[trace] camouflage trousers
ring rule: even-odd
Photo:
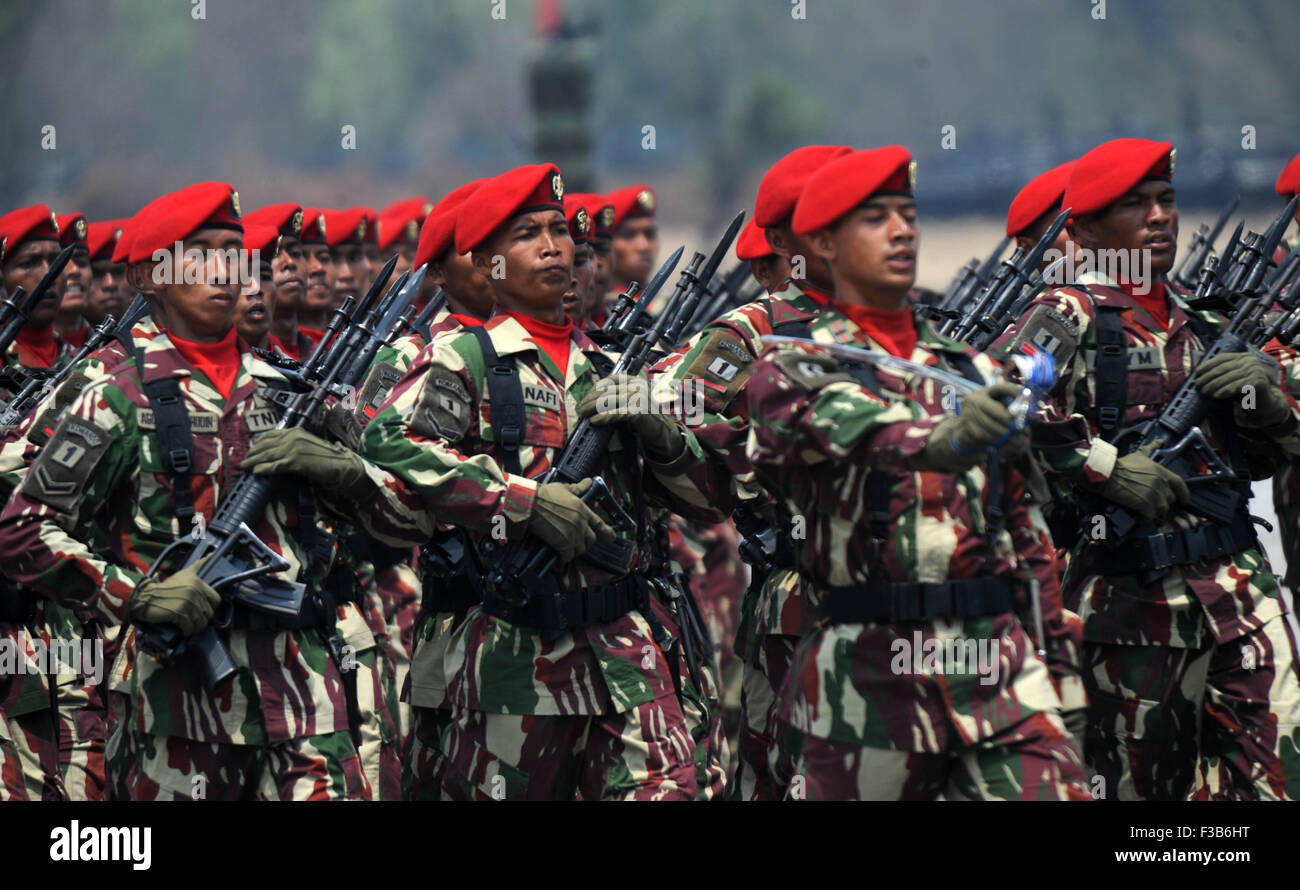
[[[74,682],[59,685],[57,693],[58,727],[58,767],[69,800],[84,801],[105,800],[105,743],[107,735],[108,713],[104,690]]]
[[[41,710],[12,717],[0,712],[0,801],[67,800],[68,796],[59,769],[58,729],[55,725],[49,710]]]
[[[691,800],[696,798],[695,747],[677,698],[668,696],[635,706],[626,712],[592,716],[546,716],[498,714],[453,707],[437,748],[446,761],[440,778],[443,800],[571,800],[579,796],[585,800]]]
[[[728,796],[734,800],[780,800],[784,793],[784,787],[774,783],[773,772],[778,755],[776,719],[777,692],[789,671],[798,641],[794,636],[764,635],[756,639],[754,659],[744,665],[741,698],[741,724],[738,742],[736,774]]]
[[[402,796],[404,800],[432,801],[441,799],[442,776],[446,765],[446,759],[441,752],[442,737],[451,721],[451,710],[411,707],[412,724],[403,748]]]
[[[1284,614],[1274,618],[1249,634],[1203,649],[1085,643],[1084,679],[1090,701],[1084,754],[1100,778],[1105,799],[1191,799],[1212,800],[1297,799],[1300,795],[1300,687],[1297,677],[1296,642]]]
[[[120,722],[110,743],[109,774],[114,798],[136,800],[372,800],[371,789],[352,740],[345,731],[298,738],[270,746],[251,746],[201,742],[175,737],[124,731]]]
[[[398,800],[402,799],[401,782],[402,767],[399,757],[401,741],[396,719],[397,699],[392,680],[392,667],[382,655],[380,648],[356,654],[356,678],[357,700],[360,720],[357,728],[360,742],[357,748],[366,777],[377,800]]]

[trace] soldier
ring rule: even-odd
[[[89,333],[89,327],[83,315],[90,283],[90,262],[87,242],[88,226],[85,216],[79,212],[55,217],[58,225],[60,247],[74,246],[74,250],[65,269],[63,294],[53,328],[56,334],[73,350],[80,348]]]
[[[4,290],[11,295],[20,285],[30,295],[60,251],[60,238],[55,215],[44,205],[35,205],[0,216],[0,234],[7,242],[2,269]],[[62,299],[64,276],[59,276],[46,292],[46,297],[33,308],[13,343],[6,345],[5,364],[35,370],[53,367],[67,354],[67,347],[52,327]],[[8,397],[0,386],[0,396]]]
[[[299,238],[306,255],[305,277],[306,285],[302,301],[298,311],[298,330],[315,345],[323,338],[330,312],[334,306],[335,268],[330,247],[326,239],[327,228],[324,212],[315,208],[303,208],[303,217]]]
[[[607,193],[605,198],[614,209],[610,225],[612,253],[609,299],[626,290],[629,283],[635,281],[644,283],[652,276],[658,251],[658,232],[655,218],[656,204],[655,192],[646,184],[638,184]]]
[[[190,270],[199,282],[159,284],[169,326],[106,378],[94,382],[74,401],[0,518],[0,552],[9,575],[63,604],[93,609],[106,620],[175,625],[186,637],[206,627],[221,597],[198,577],[194,566],[166,576],[145,574],[161,551],[198,518],[206,521],[243,462],[260,472],[275,473],[273,413],[266,388],[281,386],[282,375],[240,348],[232,324],[237,285],[229,270],[229,253],[242,247],[237,197],[225,183],[204,183],[161,198],[142,211],[130,236],[129,261],[142,262],[177,242],[206,253]],[[192,656],[160,661],[139,649],[139,627],[130,627],[110,675],[110,691],[127,697],[117,754],[110,757],[109,779],[132,798],[366,798],[369,792],[348,727],[348,680],[330,653],[347,651],[326,641],[365,632],[364,622],[336,629],[336,612],[309,576],[312,588],[301,616],[279,623],[236,610],[232,628],[217,631],[238,667],[235,676],[212,690]],[[402,486],[392,477],[296,429],[299,469],[324,504],[363,504],[373,533],[386,522],[424,521],[396,501]],[[306,487],[299,485],[296,499],[281,489],[253,525],[253,532],[290,563],[286,581],[308,566],[296,524]],[[175,461],[176,449],[159,448],[163,435],[184,450],[171,431],[189,426],[189,461]],[[112,518],[101,539],[88,531],[91,515]]]
[[[365,222],[365,230],[362,240],[362,261],[363,269],[361,293],[367,292],[381,269],[380,252],[378,245],[379,222],[380,216],[372,207],[354,207],[348,212],[361,211]]]
[[[735,251],[739,261],[749,263],[751,272],[756,281],[770,294],[774,294],[785,280],[790,277],[790,265],[787,259],[779,255],[767,241],[764,229],[751,219],[746,224],[737,239]]]
[[[595,262],[593,243],[593,227],[591,216],[579,197],[566,195],[563,203],[570,234],[575,246],[572,266],[573,276],[570,287],[563,295],[564,312],[578,330],[585,330],[588,313],[593,306]]]
[[[1289,754],[1300,742],[1296,726],[1299,698],[1292,636],[1276,584],[1244,508],[1229,526],[1178,508],[1188,495],[1185,482],[1142,452],[1119,454],[1114,442],[1119,433],[1156,417],[1189,376],[1207,399],[1223,399],[1200,426],[1212,448],[1234,466],[1263,477],[1286,455],[1297,455],[1295,407],[1278,384],[1276,364],[1249,353],[1226,354],[1198,365],[1198,356],[1224,327],[1222,317],[1192,309],[1164,278],[1174,263],[1178,222],[1170,143],[1121,138],[1096,147],[1076,162],[1063,200],[1072,210],[1070,233],[1078,251],[1099,258],[1074,284],[1048,291],[1018,323],[1013,349],[1032,343],[1054,354],[1058,374],[1042,421],[1033,425],[1033,447],[1057,493],[1078,492],[1085,521],[1062,582],[1067,606],[1084,618],[1084,681],[1089,703],[1086,754],[1109,799],[1288,798]],[[1115,503],[1147,521],[1128,540],[1109,540],[1102,508]],[[1109,270],[1101,266],[1103,256],[1149,257],[1150,276]],[[1150,550],[1167,547],[1169,561]],[[1237,482],[1248,497],[1249,479]],[[1256,402],[1241,398],[1247,386]]]
[[[1075,162],[1071,160],[1035,177],[1020,190],[1009,205],[1006,229],[1007,237],[1014,239],[1018,248],[1028,252],[1033,248],[1062,209],[1062,199]],[[1068,249],[1068,230],[1063,228],[1050,248],[1057,251],[1057,256],[1065,255]],[[1040,271],[1045,271],[1053,258],[1049,251],[1040,264]]]
[[[131,293],[126,278],[125,264],[113,262],[112,256],[127,220],[119,219],[88,224],[87,243],[90,267],[90,282],[83,314],[90,325],[97,325],[109,314],[120,319],[131,299]]]
[[[367,292],[371,276],[369,264],[365,254],[368,233],[370,226],[367,208],[355,207],[347,210],[322,210],[326,230],[326,237],[334,267],[335,283],[332,308],[337,308],[348,296],[358,300]]]
[[[832,283],[823,264],[811,262],[812,252],[790,228],[796,203],[808,179],[826,163],[851,151],[847,146],[804,146],[787,154],[767,171],[758,187],[753,222],[762,229],[767,244],[790,273],[771,298],[763,298],[726,314],[653,369],[652,375],[678,385],[692,384],[703,397],[703,420],[692,428],[709,455],[737,479],[737,498],[721,506],[731,510],[742,506],[753,520],[746,534],[753,534],[752,558],[759,561],[758,527],[772,529],[774,551],[760,559],[768,564],[764,571],[754,570],[739,609],[735,653],[743,662],[736,773],[731,796],[743,799],[777,800],[783,793],[769,778],[777,748],[768,731],[776,691],[784,677],[798,639],[810,630],[818,617],[800,596],[788,519],[769,503],[745,455],[748,426],[740,396],[762,348],[761,337],[775,332],[800,333],[828,301]]]
[[[1300,505],[1300,474],[1295,461],[1289,461],[1278,467],[1273,479],[1273,501],[1278,519],[1278,528],[1283,554],[1286,560],[1285,583],[1293,592],[1300,587],[1300,512],[1295,505]],[[1294,349],[1290,346],[1281,348],[1273,347],[1266,350],[1281,362],[1286,374],[1286,381],[1293,397],[1300,398],[1300,362]],[[1288,201],[1300,191],[1300,153],[1284,167],[1275,184],[1275,191],[1284,200]],[[1300,234],[1296,234],[1287,245],[1280,246],[1274,259],[1279,264],[1284,262],[1286,254],[1300,246]]]
[[[397,256],[398,262],[393,273],[395,277],[408,270],[412,270],[418,245],[420,225],[434,208],[434,203],[421,195],[399,201],[386,207],[380,214],[376,237],[379,254],[375,262],[375,274],[390,257]],[[417,305],[422,305],[423,301],[417,301]]]
[[[280,235],[274,226],[249,224],[244,218],[244,251],[250,256],[249,263],[256,257],[257,266],[248,281],[243,282],[235,306],[234,315],[235,327],[240,338],[250,346],[266,351],[271,349],[270,331],[272,327],[274,307],[277,299],[272,266],[279,249]]]
[[[417,269],[428,264],[427,280],[436,288],[441,288],[446,297],[446,308],[435,315],[430,324],[430,336],[425,340],[445,331],[456,331],[463,327],[481,326],[491,314],[496,302],[488,276],[474,266],[468,254],[462,254],[455,248],[454,239],[456,220],[461,208],[486,180],[476,180],[454,190],[438,203],[423,223],[415,263]]]
[[[304,215],[302,207],[294,203],[282,203],[268,206],[243,216],[244,225],[274,226],[280,237],[280,246],[272,262],[274,301],[269,314],[271,318],[270,345],[291,359],[302,361],[310,354],[314,342],[299,330],[299,313],[303,303],[306,284],[307,254],[305,246],[299,239],[302,234]]]
[[[605,296],[612,288],[612,228],[614,216],[614,207],[604,195],[592,193],[581,193],[572,195],[586,208],[593,223],[592,247],[594,256],[593,297],[594,305],[585,312],[590,327],[599,329],[605,323]]]
[[[995,383],[993,362],[938,334],[914,313],[908,296],[914,282],[918,234],[911,159],[906,149],[897,146],[842,155],[820,167],[802,190],[790,229],[814,251],[808,261],[829,267],[835,298],[810,325],[811,340],[868,348],[967,378],[982,387],[965,398],[958,416],[945,414],[946,391],[930,376],[865,365],[850,374],[817,346],[767,351],[744,388],[751,426],[749,457],[769,490],[806,523],[807,536],[796,548],[804,597],[816,604],[822,618],[801,642],[778,694],[776,728],[787,751],[775,778],[793,799],[954,799],[1088,799],[1081,762],[1060,718],[1058,699],[1015,612],[1039,591],[1059,599],[1056,579],[1023,499],[1023,479],[1002,444],[1012,429],[1012,416],[1002,401],[1020,392],[1013,383]]]
[[[498,308],[487,325],[436,339],[420,358],[364,433],[362,453],[399,474],[445,522],[467,531],[464,555],[455,565],[471,573],[482,568],[482,544],[537,538],[559,554],[562,615],[543,616],[543,596],[518,607],[487,591],[480,605],[473,590],[458,590],[466,616],[456,627],[435,671],[444,676],[451,721],[429,733],[423,708],[414,708],[419,761],[412,768],[439,781],[444,797],[463,798],[694,798],[693,745],[676,697],[659,610],[653,604],[640,554],[628,575],[576,558],[613,531],[580,497],[591,484],[538,483],[584,412],[596,423],[625,422],[635,429],[646,462],[619,437],[602,475],[623,505],[636,485],[648,503],[670,500],[676,509],[709,511],[700,450],[690,434],[662,413],[596,414],[597,396],[620,381],[596,385],[602,352],[564,320],[561,298],[571,281],[572,244],[562,209],[562,180],[553,164],[519,168],[482,184],[458,214],[454,247],[491,281]],[[519,400],[500,382],[507,375],[518,381]],[[490,277],[493,264],[504,265],[504,276]],[[486,366],[499,368],[487,386]]]

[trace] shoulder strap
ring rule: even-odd
[[[488,332],[484,327],[476,326],[468,329],[479,342],[485,363],[486,377],[492,401],[492,424],[495,440],[503,452],[502,465],[506,472],[515,475],[523,475],[519,453],[524,428],[525,416],[522,389],[517,363],[513,357],[503,358],[497,354]]]
[[[963,352],[950,355],[952,364],[961,375],[968,380],[981,386],[987,385],[987,381],[978,369],[972,356]]]
[[[1126,338],[1120,315],[1122,309],[1100,305],[1096,305],[1095,323],[1097,334],[1097,352],[1095,365],[1098,418],[1098,427],[1102,439],[1110,443],[1118,434],[1122,425],[1127,401],[1127,378],[1128,366]]]
[[[803,339],[812,339],[811,328],[809,322],[805,320],[790,320],[782,323],[773,327],[773,334],[778,336],[795,337]]]

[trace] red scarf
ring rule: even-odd
[[[1167,332],[1169,328],[1170,318],[1170,308],[1165,295],[1165,286],[1163,282],[1159,282],[1152,286],[1146,294],[1134,294],[1134,283],[1120,282],[1120,288],[1137,302]]]
[[[296,346],[292,347],[282,341],[274,335],[269,335],[269,344],[272,349],[276,349],[286,356],[295,360],[300,360],[300,353]]]
[[[298,330],[314,344],[319,344],[326,333],[322,330],[317,330],[301,326]]]
[[[567,375],[571,340],[573,329],[572,320],[566,316],[564,325],[552,324],[505,309],[501,310],[520,323],[530,335],[530,339],[549,356],[559,369],[561,376]]]
[[[484,322],[476,317],[454,313],[449,313],[450,317],[455,319],[460,323],[462,327],[474,327],[483,326]]]
[[[882,310],[867,306],[845,304],[836,302],[833,307],[861,327],[871,338],[894,356],[909,359],[917,342],[918,336],[910,307],[894,310]]]
[[[70,334],[65,333],[60,335],[61,339],[74,350],[80,349],[85,343],[88,338],[90,330],[89,325],[83,322],[76,331]]]
[[[832,302],[832,297],[810,289],[803,289],[803,293],[809,297],[817,305],[819,309],[823,309]]]
[[[223,339],[214,343],[198,343],[182,340],[168,330],[168,337],[184,359],[211,382],[224,399],[229,398],[241,364],[241,357],[237,342],[237,329],[233,326]]]
[[[38,329],[25,325],[19,329],[15,339],[18,361],[25,368],[38,369],[51,368],[58,358],[59,346],[52,326]]]

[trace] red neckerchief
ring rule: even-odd
[[[225,400],[229,398],[242,361],[237,342],[237,330],[233,325],[223,339],[214,343],[198,343],[182,340],[168,330],[168,337],[183,358],[210,381]]]
[[[269,335],[269,343],[272,349],[276,349],[286,356],[295,360],[302,360],[296,345],[292,348],[274,335]]]
[[[882,310],[867,306],[834,302],[834,308],[853,321],[892,355],[906,359],[910,357],[917,342],[918,336],[910,306],[895,310]]]
[[[1165,287],[1163,282],[1158,282],[1145,294],[1134,294],[1134,283],[1120,282],[1119,287],[1139,304],[1167,333],[1170,322],[1170,308],[1165,293]]]
[[[58,360],[59,346],[52,326],[39,329],[33,328],[29,325],[24,325],[19,330],[15,338],[19,364],[26,368],[49,368]]]
[[[528,316],[503,309],[501,310],[521,324],[529,334],[533,342],[551,358],[560,370],[561,376],[567,375],[571,339],[573,331],[572,320],[566,316],[564,325],[556,325]]]
[[[832,296],[805,288],[802,292],[815,302],[819,309],[823,309],[833,301]]]
[[[80,349],[85,343],[88,338],[90,331],[90,326],[83,321],[76,331],[70,334],[61,334],[60,338],[74,350]]]
[[[476,327],[485,325],[483,321],[473,316],[449,312],[450,317],[455,319],[464,327]]]
[[[317,330],[301,326],[299,326],[299,331],[314,344],[319,344],[326,333],[322,330]]]

